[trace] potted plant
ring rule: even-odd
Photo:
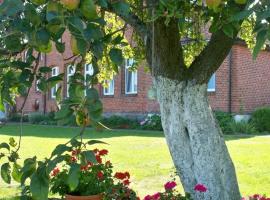
[[[108,154],[108,150],[104,149],[100,150],[97,149],[93,150],[94,154],[94,162],[87,161],[83,160],[87,157],[84,152],[79,149],[74,149],[65,161],[52,170],[50,174],[50,191],[54,194],[58,194],[63,197],[67,200],[109,200],[119,199],[124,200],[136,200],[137,198],[135,192],[128,188],[130,176],[128,172],[122,173],[118,172],[113,175],[113,167],[110,161],[104,157]],[[90,153],[87,160],[91,160],[89,157],[91,155]]]

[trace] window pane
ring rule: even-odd
[[[114,95],[114,80],[107,80],[106,83],[107,83],[107,87],[104,87],[104,95]]]
[[[215,84],[216,80],[215,74],[213,74],[208,83],[208,91],[215,91],[215,87],[216,83]]]

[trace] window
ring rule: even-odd
[[[75,71],[75,70],[74,66],[70,65],[69,65],[67,69],[67,97],[69,97],[69,89],[70,83],[69,85],[70,77],[74,75]]]
[[[40,80],[36,80],[36,92],[40,92],[39,86],[38,86],[40,82]]]
[[[103,94],[106,95],[114,95],[114,80],[106,80],[105,82],[106,84],[106,88],[104,85],[103,90]]]
[[[128,94],[136,94],[137,92],[137,70],[131,70],[129,69],[133,66],[134,60],[132,59],[127,59],[125,62],[125,93]]]
[[[57,88],[58,90],[58,84],[55,85],[55,86],[51,88],[51,98],[56,98]],[[53,67],[52,70],[52,76],[51,74],[52,77],[60,75],[59,74],[59,67]]]
[[[94,70],[92,64],[85,64],[85,78],[87,74],[88,75],[92,76],[94,74]]]
[[[215,92],[216,88],[216,78],[215,74],[213,74],[208,83],[208,86],[207,91],[210,92]]]
[[[85,64],[85,70],[84,68],[85,76],[85,84],[88,89],[89,84],[87,83],[86,82],[87,75],[93,76],[92,75],[94,74],[94,70],[92,64]],[[85,91],[85,97],[86,95],[86,89]]]

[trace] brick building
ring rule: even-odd
[[[236,43],[222,65],[209,81],[208,88],[209,100],[211,105],[214,110],[219,110],[238,113],[242,111],[248,114],[258,107],[270,104],[270,52],[266,51],[261,52],[256,61],[253,61],[250,51],[242,43]],[[139,67],[136,72],[128,70],[132,63],[132,59],[125,60],[125,65],[121,67],[120,73],[112,81],[108,81],[109,88],[98,87],[104,106],[104,112],[112,114],[126,114],[131,115],[138,114],[155,113],[159,112],[159,108],[158,103],[154,100],[149,98],[154,91],[152,88],[152,81],[150,75],[143,66]],[[60,73],[65,73],[65,77],[62,84],[64,97],[68,96],[67,90],[69,77],[73,72],[72,67],[68,66],[64,59],[70,57],[71,53],[69,45],[69,38],[66,32],[62,40],[67,44],[66,51],[63,56],[55,50],[49,54],[41,56],[41,65],[51,66],[52,70],[51,77]],[[32,86],[30,94],[25,106],[25,112],[48,112],[57,110],[55,100],[55,88],[43,95],[38,89],[36,83]],[[17,97],[17,110],[23,102],[22,97]],[[91,65],[85,65],[85,73],[91,73]]]

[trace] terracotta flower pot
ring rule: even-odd
[[[102,200],[102,196],[101,194],[99,195],[84,196],[76,196],[70,195],[66,195],[66,198],[64,199],[69,200]]]

